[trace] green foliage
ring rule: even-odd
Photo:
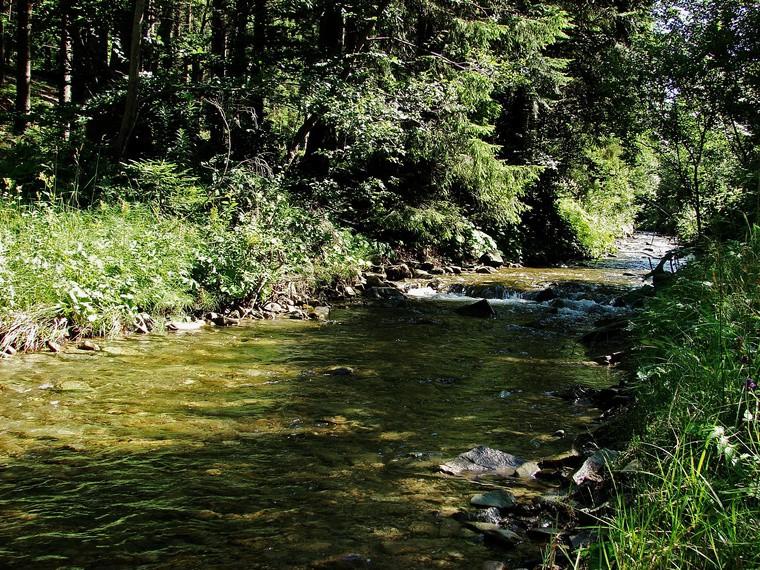
[[[584,146],[582,157],[574,161],[562,185],[558,207],[559,215],[571,228],[583,253],[590,256],[599,256],[612,249],[617,238],[632,231],[639,207],[638,197],[652,195],[657,183],[655,172],[656,163],[644,148],[640,147],[632,165],[627,162],[621,142],[614,138],[605,138],[597,141],[588,140]]]
[[[760,549],[755,538],[760,512],[760,390],[756,387],[760,373],[758,322],[760,318],[760,228],[753,227],[745,243],[714,244],[703,258],[687,266],[673,285],[651,303],[637,327],[646,348],[641,359],[639,393],[643,442],[632,448],[644,467],[632,491],[637,494],[629,505],[622,498],[614,519],[610,521],[605,549],[609,565],[620,568],[752,568],[760,566]]]
[[[222,207],[213,211],[207,226],[203,228],[204,241],[194,274],[202,289],[202,299],[207,308],[216,308],[235,302],[265,301],[273,291],[284,282],[294,281],[305,284],[312,288],[328,284],[337,279],[348,279],[355,277],[365,260],[372,252],[370,245],[362,237],[337,228],[322,216],[297,206],[275,181],[265,181],[248,172],[233,173],[234,186],[221,201]],[[234,208],[243,200],[245,205],[243,209]]]
[[[181,168],[175,164],[161,160],[146,160],[127,161],[123,167],[124,186],[114,189],[115,196],[108,198],[149,205],[155,212],[184,217],[196,215],[204,209],[208,200],[205,189],[189,171]]]
[[[0,213],[3,229],[0,268],[0,304],[3,323],[13,313],[38,312],[64,318],[82,334],[112,334],[132,325],[137,314],[142,311],[161,313],[184,310],[192,305],[194,284],[190,277],[199,240],[197,231],[175,220],[157,218],[140,208],[104,208],[94,212],[56,211],[50,208],[30,209],[3,204]]]

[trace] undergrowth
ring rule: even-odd
[[[317,212],[310,212],[292,203],[288,196],[265,186],[244,180],[233,190],[238,199],[244,190],[247,197],[245,214],[233,201],[231,188],[205,200],[193,200],[204,209],[178,210],[174,199],[167,208],[164,199],[139,203],[118,200],[83,210],[61,206],[25,205],[7,199],[0,201],[0,351],[38,349],[49,340],[58,341],[67,336],[112,336],[133,328],[139,315],[168,316],[203,310],[218,310],[230,306],[265,302],[284,284],[295,283],[304,291],[355,277],[371,252],[367,241],[338,229]],[[191,203],[181,197],[183,206]]]
[[[638,326],[644,349],[639,376],[642,429],[629,450],[641,466],[632,487],[619,495],[615,516],[606,524],[606,537],[598,553],[599,567],[640,569],[661,568],[684,569],[752,569],[760,567],[760,543],[756,540],[760,521],[760,392],[757,388],[760,359],[760,228],[754,227],[746,241],[715,245],[699,260],[686,267],[674,284],[650,303]]]

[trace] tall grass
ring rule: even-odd
[[[644,348],[639,376],[639,392],[642,427],[640,438],[632,443],[630,452],[642,465],[632,490],[619,495],[615,515],[607,522],[607,536],[599,553],[598,566],[607,568],[760,569],[760,390],[756,387],[760,366],[760,228],[754,227],[745,241],[712,246],[702,259],[689,265],[667,291],[659,295],[649,306],[639,325]]]
[[[14,344],[19,349],[35,348],[48,339],[56,340],[67,328],[83,335],[104,335],[115,334],[132,325],[138,312],[163,313],[186,310],[194,301],[192,274],[199,242],[198,229],[177,219],[157,217],[142,207],[102,208],[92,211],[57,210],[47,207],[21,207],[0,205],[0,328],[4,345]]]

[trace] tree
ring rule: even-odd
[[[32,0],[16,0],[17,31],[16,35],[17,55],[16,78],[16,94],[15,109],[16,115],[14,127],[16,132],[20,134],[26,130],[31,110],[31,36]]]
[[[59,103],[66,106],[72,102],[72,75],[73,57],[71,33],[71,0],[60,0],[59,6],[60,16],[60,35],[59,52],[58,56],[60,65]]]
[[[0,0],[0,87],[5,83],[5,67],[6,63],[5,38],[5,0]]]
[[[145,11],[146,0],[135,0],[134,14],[130,46],[129,72],[128,85],[123,116],[118,136],[116,140],[116,148],[117,156],[122,157],[135,123],[138,107],[140,60],[143,33],[142,29]]]

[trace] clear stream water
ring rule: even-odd
[[[328,567],[369,559],[374,568],[479,568],[484,561],[501,557],[447,515],[467,505],[479,483],[437,473],[437,465],[477,445],[488,445],[533,460],[566,452],[574,435],[584,431],[596,412],[549,394],[576,383],[602,388],[617,381],[616,371],[589,362],[577,339],[595,320],[618,311],[608,304],[615,295],[636,285],[654,257],[670,247],[665,240],[642,234],[624,244],[619,257],[586,267],[551,269],[505,269],[493,275],[447,277],[446,288],[458,292],[441,295],[422,287],[405,308],[355,306],[333,310],[329,324],[281,320],[185,335],[136,337],[105,342],[102,353],[29,354],[0,363],[0,568],[295,568]],[[499,318],[487,321],[458,316],[452,309],[468,301],[465,295],[492,296]],[[538,303],[522,298],[520,291],[538,290],[554,282],[565,301]],[[510,480],[514,493],[542,493],[536,484]],[[353,367],[354,376],[333,376],[326,369],[336,365]],[[568,431],[565,440],[552,436],[557,428]]]

